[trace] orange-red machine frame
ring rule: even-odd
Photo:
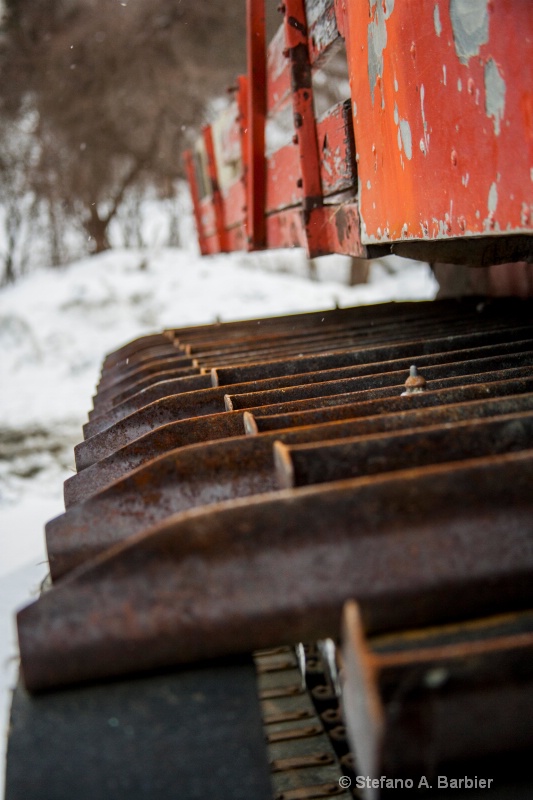
[[[486,264],[531,258],[533,225],[533,3],[523,0],[285,0],[279,8],[284,22],[266,48],[264,2],[247,0],[248,75],[239,77],[232,103],[216,122],[203,128],[201,139],[184,155],[202,253],[300,246],[312,257],[333,252],[366,257],[392,252],[428,259]],[[317,119],[313,95],[314,78],[344,43],[351,95]],[[276,146],[267,140],[270,128],[282,142]]]

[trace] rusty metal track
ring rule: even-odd
[[[470,625],[470,621],[505,614],[516,620],[533,606],[533,303],[509,300],[484,304],[474,301],[388,305],[174,330],[127,345],[107,358],[84,441],[75,448],[78,473],[65,483],[66,513],[47,524],[46,535],[53,587],[18,615],[22,676],[30,692],[175,667],[181,664],[340,635],[343,605],[353,597],[371,652],[385,635],[404,643],[407,629]],[[352,718],[346,701],[351,746],[362,752],[367,770],[379,748],[371,734],[361,739],[359,718]],[[521,721],[510,745],[503,743],[494,724],[487,735],[485,751],[519,750],[529,735]],[[278,772],[313,768],[312,753],[274,758]],[[345,623],[346,663],[361,665],[363,656],[352,657],[353,623]],[[393,754],[404,733],[404,723],[393,724],[385,737]],[[414,764],[391,756],[380,765],[398,774]],[[520,666],[530,651],[516,647],[509,662]],[[508,697],[506,671],[491,697]],[[466,733],[460,740],[466,756],[478,756]],[[347,696],[363,691],[351,676],[343,691]],[[410,372],[416,373],[420,391],[411,392]],[[481,623],[492,652],[490,627]],[[293,722],[285,720],[279,731],[290,731]],[[457,758],[444,747],[441,758]]]

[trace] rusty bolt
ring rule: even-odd
[[[464,216],[460,216],[458,219],[459,229],[460,227],[461,232],[464,232],[466,229],[466,220]]]
[[[302,178],[298,178],[296,182],[296,184],[298,188],[302,188],[303,184],[303,182]]]
[[[298,134],[294,134],[292,137],[292,140],[293,144],[297,145],[299,141],[299,139]]]
[[[277,7],[277,11],[282,14],[285,14],[286,10],[286,7],[284,3],[280,3]]]
[[[284,48],[282,52],[282,55],[286,58],[288,58],[290,53],[289,48]]]
[[[425,391],[426,385],[426,381],[424,377],[419,374],[416,365],[411,365],[409,375],[405,382],[405,390],[402,394],[402,396],[418,393]]]
[[[229,85],[226,90],[228,94],[231,94],[237,92],[239,87],[236,85]]]

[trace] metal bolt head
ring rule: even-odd
[[[424,391],[426,387],[426,381],[424,377],[419,374],[416,365],[411,365],[409,375],[405,382],[405,390],[401,396],[416,393],[420,393]]]

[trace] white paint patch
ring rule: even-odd
[[[395,92],[397,92],[399,91],[399,87],[398,82],[395,76],[394,79],[394,88]]]
[[[440,37],[442,32],[442,26],[440,18],[440,12],[439,7],[437,2],[434,8],[434,22],[435,30],[437,37]]]
[[[493,182],[490,188],[488,198],[488,209],[489,213],[495,213],[497,207],[498,201],[498,193],[497,186],[496,182]]]
[[[366,188],[369,190],[371,189],[371,181],[369,180],[367,180]]]
[[[426,154],[426,150],[425,143],[423,139],[420,139],[419,146],[421,151],[425,156]]]
[[[354,119],[356,117],[357,117],[358,110],[356,101],[354,100],[352,103],[352,111]]]
[[[489,23],[488,0],[450,0],[450,15],[453,31],[454,42],[456,53],[461,63],[467,64],[470,57],[478,55],[482,45],[488,42],[489,36]]]
[[[410,126],[408,120],[404,119],[400,119],[399,127],[401,134],[401,138],[405,154],[410,161],[412,157],[412,139]]]
[[[446,86],[447,84],[447,72],[446,65],[444,65],[442,66],[443,74],[443,85]]]
[[[457,88],[459,92],[462,92],[462,82],[460,78],[459,77],[457,84]]]
[[[387,33],[386,22],[394,10],[394,0],[386,0],[382,3],[377,0],[370,0],[371,19],[368,26],[367,36],[368,48],[368,74],[371,93],[372,106],[374,103],[375,89],[379,79],[383,74],[383,52],[387,44]],[[384,108],[384,100],[383,89],[380,82],[381,98],[381,107]]]
[[[420,92],[421,112],[423,127],[424,148],[423,153],[426,154],[429,152],[429,139],[428,126],[427,121],[425,117],[424,102],[425,96],[425,88],[423,83],[420,88]]]
[[[487,116],[493,118],[495,136],[500,134],[500,124],[504,116],[505,108],[505,99],[506,85],[496,63],[493,59],[489,59],[485,65],[484,73],[485,93],[485,108]]]
[[[462,178],[462,183],[465,188],[468,186],[469,180],[469,173],[466,173]]]
[[[399,123],[399,116],[398,107],[396,103],[395,102],[394,111],[394,121],[397,126]]]

